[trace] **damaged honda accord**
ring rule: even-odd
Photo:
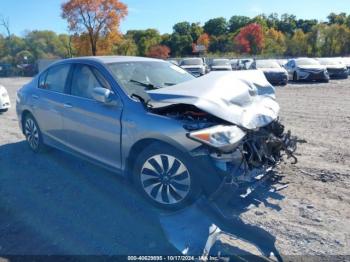
[[[296,137],[285,131],[278,118],[279,106],[276,101],[274,89],[260,71],[228,72],[213,72],[202,77],[197,78],[175,65],[165,61],[155,59],[134,57],[91,57],[62,60],[52,65],[19,90],[17,96],[17,113],[20,127],[31,149],[35,152],[42,152],[48,145],[86,159],[125,176],[130,177],[142,194],[155,205],[162,208],[179,209],[191,203],[202,194],[209,196],[220,193],[223,183],[235,184],[240,188],[246,188],[257,183],[269,174],[269,170],[277,165],[285,155],[296,159],[293,154],[296,149]]]

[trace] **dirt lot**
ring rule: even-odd
[[[0,83],[8,89],[13,106],[10,111],[0,116],[0,254],[165,254],[174,253],[175,249],[168,241],[160,225],[155,210],[142,200],[129,184],[109,172],[54,150],[45,155],[35,155],[28,149],[18,127],[14,107],[16,90],[30,79],[0,79]],[[257,226],[274,237],[276,247],[282,255],[350,255],[350,83],[350,79],[323,84],[290,84],[286,87],[277,88],[277,96],[281,106],[281,118],[287,128],[307,142],[301,145],[298,152],[299,161],[297,165],[282,165],[279,170],[284,182],[289,183],[288,188],[252,205],[240,213],[240,217],[244,223]]]

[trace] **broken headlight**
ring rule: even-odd
[[[189,133],[189,137],[195,140],[213,147],[222,150],[220,151],[228,152],[236,148],[240,141],[244,138],[246,134],[243,130],[236,126],[227,126],[219,125],[216,126]]]

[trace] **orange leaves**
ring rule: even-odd
[[[147,56],[150,57],[162,59],[167,59],[169,57],[170,49],[170,48],[164,45],[156,45],[151,47],[150,47],[147,53]]]
[[[206,47],[207,48],[208,48],[210,41],[209,35],[207,33],[203,33],[205,34],[200,35],[197,41],[197,45],[202,45]]]
[[[63,3],[61,7],[62,9],[62,17],[68,21],[69,27],[77,36],[81,37],[80,41],[77,41],[78,45],[81,41],[81,48],[85,48],[86,42],[86,36],[89,43],[92,55],[97,55],[97,53],[103,53],[108,50],[102,50],[98,52],[99,47],[105,48],[115,41],[115,40],[120,38],[119,28],[120,22],[127,14],[127,6],[118,0],[70,0]],[[106,41],[101,43],[102,40]]]
[[[242,52],[247,53],[256,54],[260,53],[264,46],[264,35],[261,24],[254,23],[246,26],[241,29],[238,35],[234,39],[238,47],[239,47]]]

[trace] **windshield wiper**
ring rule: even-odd
[[[148,88],[148,89],[153,90],[159,89],[160,88],[154,85],[155,84],[141,82],[133,79],[131,79],[130,82],[135,83]]]

